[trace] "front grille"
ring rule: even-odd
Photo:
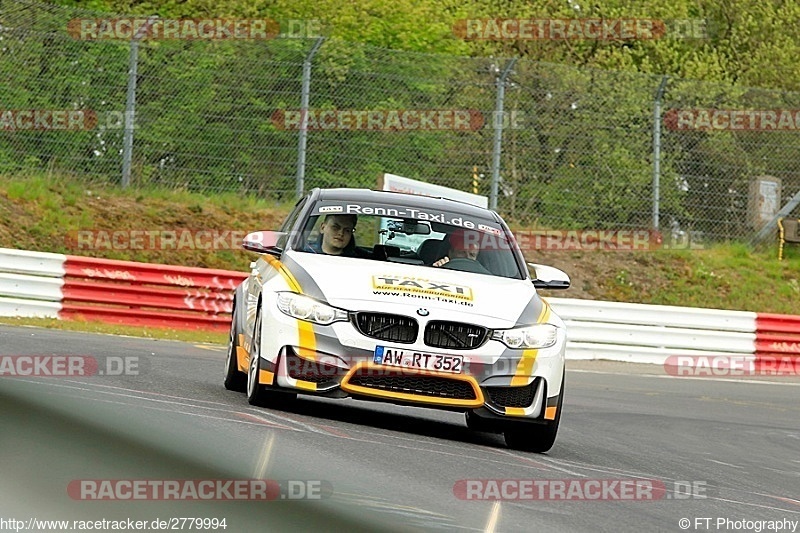
[[[337,375],[344,374],[344,371],[333,365],[305,359],[298,356],[291,351],[286,354],[286,364],[288,376],[294,379],[317,383],[317,384],[329,382],[335,379]]]
[[[536,381],[526,386],[518,387],[487,387],[486,390],[491,401],[496,405],[504,407],[518,407],[522,408],[529,407],[533,401],[536,389]]]
[[[416,320],[406,316],[382,313],[360,312],[355,314],[354,324],[358,331],[364,335],[369,337],[391,342],[404,343],[412,343],[416,341],[419,327]]]
[[[482,345],[487,339],[489,333],[488,329],[481,326],[457,322],[439,321],[432,321],[428,323],[425,331],[424,340],[425,344],[433,347],[451,349],[473,349]]]
[[[380,376],[362,375],[355,374],[349,381],[351,385],[374,389],[448,399],[473,400],[477,398],[474,389],[467,381],[451,379],[433,376],[415,376],[387,373],[383,369]]]

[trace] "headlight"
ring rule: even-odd
[[[537,325],[501,330],[494,330],[491,339],[500,341],[510,348],[529,349],[537,349],[546,348],[554,345],[557,340],[557,327],[550,324],[537,324]]]
[[[278,293],[277,302],[278,308],[285,314],[294,318],[319,324],[327,325],[337,321],[348,321],[348,315],[346,311],[338,309],[303,295],[287,292]]]

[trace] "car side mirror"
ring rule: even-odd
[[[283,250],[277,244],[288,235],[284,232],[270,231],[257,231],[248,234],[243,240],[242,246],[244,249],[258,253],[265,253],[279,257]]]
[[[533,272],[533,285],[538,289],[558,290],[569,288],[571,283],[569,276],[564,272],[559,269],[550,266],[531,263],[527,263]]]

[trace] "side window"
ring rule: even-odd
[[[319,226],[325,218],[322,216],[314,215],[309,217],[304,228],[302,230],[304,240],[300,249],[307,251],[306,247],[316,248],[320,236],[319,231]]]
[[[290,232],[295,225],[306,203],[307,197],[304,197],[298,201],[290,214],[285,220],[280,229],[281,232],[286,232],[286,236],[280,239],[278,246],[282,248],[285,248],[290,236]]]
[[[294,225],[302,210],[305,204],[307,198],[305,197],[298,201],[292,211],[281,226],[280,231],[289,232]]]

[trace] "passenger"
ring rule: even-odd
[[[434,267],[440,267],[446,264],[452,259],[461,258],[476,261],[479,253],[479,245],[480,233],[473,231],[458,228],[449,236],[449,250],[448,255],[432,263]]]

